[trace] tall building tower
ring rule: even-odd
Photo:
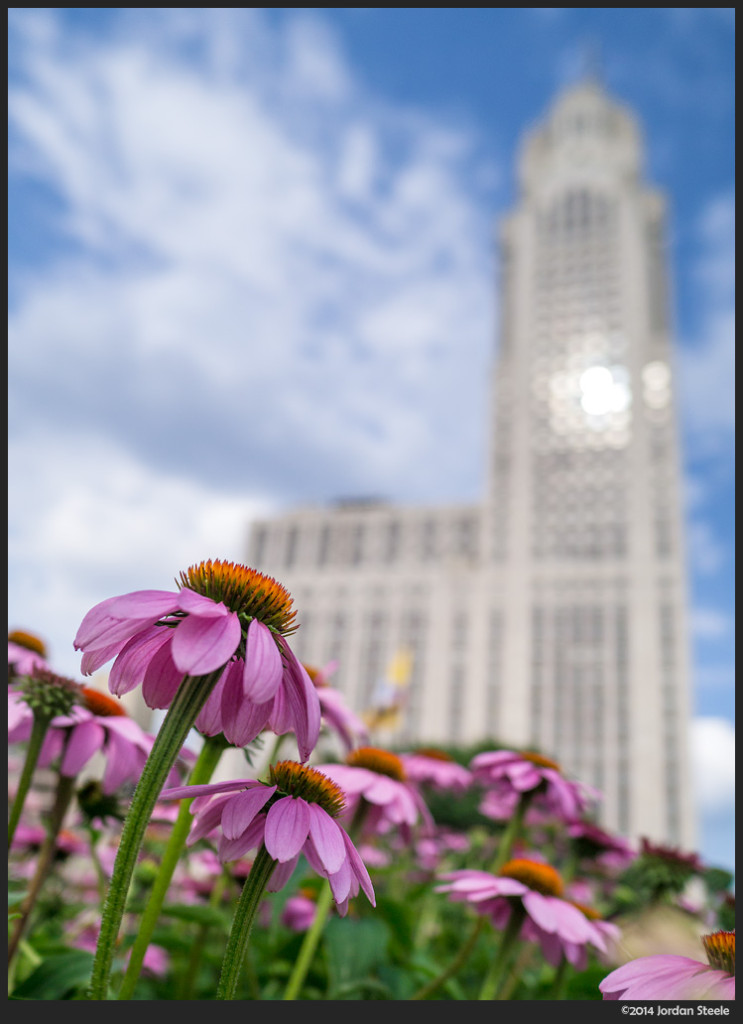
[[[519,169],[520,199],[500,229],[502,320],[496,377],[487,522],[489,560],[503,567],[504,619],[502,675],[512,685],[518,680],[519,698],[501,702],[501,734],[551,751],[577,776],[592,782],[604,793],[606,816],[624,832],[661,833],[674,842],[693,846],[687,732],[689,714],[685,574],[678,447],[674,417],[663,199],[641,181],[642,148],[636,121],[594,82],[586,82],[560,95],[545,122],[524,140]]]
[[[678,447],[674,415],[663,198],[641,181],[642,147],[636,120],[590,80],[560,94],[544,123],[526,136],[520,157],[518,202],[500,225],[500,323],[486,492],[479,506],[403,507],[376,501],[342,502],[330,508],[300,508],[252,525],[247,561],[284,582],[295,599],[301,625],[294,646],[301,658],[316,665],[338,659],[335,683],[358,713],[376,704],[389,666],[404,663],[400,710],[388,742],[409,747],[417,743],[469,744],[489,739],[511,746],[537,748],[604,793],[601,820],[624,834],[695,847],[686,738],[689,714],[685,576]]]

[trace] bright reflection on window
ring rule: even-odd
[[[584,411],[590,415],[601,416],[608,413],[625,411],[630,403],[630,393],[625,371],[621,367],[591,366],[580,375],[579,384],[581,393],[580,402]]]

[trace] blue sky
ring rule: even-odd
[[[490,368],[497,348],[494,225],[516,196],[514,162],[521,133],[544,114],[555,94],[591,64],[599,67],[609,93],[636,111],[646,136],[648,180],[668,192],[679,406],[683,448],[694,676],[693,752],[701,812],[700,848],[708,861],[733,865],[733,454],[734,8],[163,9],[11,8],[9,64],[9,527],[9,628],[30,628],[45,637],[59,672],[80,671],[71,640],[85,611],[99,600],[131,589],[170,587],[179,570],[208,556],[242,560],[250,518],[297,503],[370,493],[411,502],[473,501],[482,494]]]

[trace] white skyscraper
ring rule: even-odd
[[[303,508],[253,525],[247,562],[277,577],[292,592],[301,622],[295,645],[301,658],[316,665],[338,658],[335,683],[358,712],[379,701],[379,684],[396,655],[410,665],[394,744],[498,742],[537,749],[603,792],[602,820],[623,833],[694,848],[696,839],[688,768],[689,675],[679,457],[674,405],[663,198],[641,180],[642,147],[636,120],[590,80],[560,94],[544,123],[526,136],[519,161],[520,198],[500,227],[500,331],[494,390],[487,492],[481,506],[403,507],[377,502],[344,502],[331,508]]]

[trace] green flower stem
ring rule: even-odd
[[[522,792],[514,812],[505,829],[500,841],[496,857],[490,869],[491,873],[498,875],[506,862],[510,859],[514,844],[519,837],[523,829],[524,819],[535,790]]]
[[[527,944],[522,947],[517,956],[500,991],[499,996],[501,1000],[507,1000],[511,998],[516,987],[524,971],[528,968],[535,957],[538,948],[532,944]]]
[[[503,979],[513,951],[516,945],[526,913],[520,901],[512,907],[508,923],[502,937],[501,943],[478,997],[479,1001],[498,999]]]
[[[455,975],[468,959],[486,923],[486,918],[481,916],[477,919],[468,939],[461,948],[459,953],[446,969],[435,978],[428,982],[409,998],[413,1000],[425,1000],[448,980]]]
[[[306,932],[284,994],[284,1000],[296,1000],[305,978],[321,936],[333,899],[330,884],[326,878],[318,894],[316,914],[310,927]]]
[[[48,822],[46,836],[39,852],[36,868],[27,893],[19,909],[20,916],[15,918],[13,932],[9,942],[8,960],[9,965],[15,955],[39,893],[48,876],[53,863],[56,850],[56,841],[74,793],[75,778],[59,775],[54,802]]]
[[[233,1000],[243,965],[253,923],[267,884],[277,862],[267,852],[264,844],[261,845],[245,882],[236,909],[230,934],[224,956],[216,996],[218,1000]]]
[[[184,678],[166,714],[144,767],[124,823],[118,851],[102,915],[101,926],[87,997],[92,1000],[108,998],[109,979],[115,948],[133,873],[153,808],[194,722],[223,671],[223,667],[208,675]]]
[[[141,919],[121,988],[117,999],[127,1000],[132,998],[148,946],[157,923],[165,897],[190,830],[193,818],[190,812],[191,799],[183,798],[180,803],[179,813],[171,833]],[[209,781],[228,743],[221,734],[205,739],[188,781],[189,785],[203,784]]]
[[[207,923],[200,925],[194,942],[192,946],[188,964],[180,982],[180,994],[178,998],[182,1000],[190,1000],[194,984],[197,977],[207,939],[211,926]],[[220,903],[229,879],[228,873],[224,870],[216,880],[210,896],[209,906],[215,908]]]
[[[564,1000],[570,973],[570,965],[563,953],[559,966],[557,968],[553,982],[552,991],[550,995],[550,999],[555,1000]]]
[[[267,765],[272,765],[277,762],[279,750],[283,744],[287,734],[281,734],[276,736],[271,753],[266,762]]]
[[[88,823],[87,828],[89,839],[89,847],[91,859],[93,863],[96,874],[100,902],[102,907],[105,899],[107,882],[107,878],[99,857],[98,850],[98,844],[101,834]]]
[[[25,760],[10,815],[8,830],[8,847],[10,848],[25,802],[42,747],[51,719],[48,715],[34,713],[31,734],[27,743]]]

